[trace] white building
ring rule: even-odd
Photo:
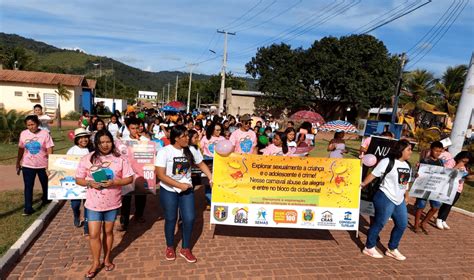
[[[156,100],[158,95],[158,93],[157,92],[147,91],[139,91],[138,94],[138,99],[149,99]]]
[[[114,99],[110,98],[101,98],[95,97],[94,99],[94,103],[98,103],[103,102],[104,106],[104,107],[108,108],[110,112],[113,112],[113,103]],[[125,111],[127,108],[127,100],[123,99],[115,99],[115,109],[120,111],[121,112]]]

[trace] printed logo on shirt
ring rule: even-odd
[[[217,143],[213,142],[208,145],[208,149],[211,154],[214,154],[215,146],[215,144]]]
[[[410,176],[410,169],[404,168],[397,168],[398,174],[398,181],[400,189],[407,189]]]
[[[240,147],[243,153],[250,153],[252,146],[252,141],[249,136],[244,137],[246,138],[241,138],[240,141]]]
[[[25,141],[25,147],[28,151],[30,154],[35,155],[39,153],[41,149],[41,144],[38,142],[36,136],[35,138],[29,139]]]
[[[93,173],[93,178],[95,173],[98,179],[103,175],[99,172],[104,172],[107,181],[108,180],[112,180],[114,177],[114,173],[112,169],[108,168],[111,164],[111,162],[107,161],[103,161],[105,162],[98,162],[92,165],[89,169],[90,172]],[[96,179],[95,177],[94,180]],[[101,181],[103,180],[98,180]]]
[[[187,174],[187,173],[190,168],[190,164],[187,158],[185,157],[177,157],[173,158],[173,163],[172,174],[175,175],[183,175]]]

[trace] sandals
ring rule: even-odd
[[[88,279],[92,279],[96,277],[96,276],[100,270],[100,268],[97,268],[97,269],[91,272],[92,271],[88,271],[86,275],[83,277],[88,280]]]
[[[105,271],[109,272],[114,270],[116,266],[114,266],[116,265],[112,263],[108,265],[104,264],[105,270]]]

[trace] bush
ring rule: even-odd
[[[27,113],[23,112],[19,112],[15,110],[11,110],[7,111],[4,109],[0,109],[0,141],[5,142],[3,143],[17,142],[19,138],[20,132],[26,128],[24,122],[25,116],[26,118]]]
[[[63,119],[66,120],[74,120],[76,121],[80,119],[81,115],[82,114],[76,111],[71,111],[67,113]]]

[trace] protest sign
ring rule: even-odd
[[[446,168],[442,166],[438,166],[425,164],[420,164],[418,171],[418,176],[413,184],[412,188],[410,190],[409,195],[413,197],[437,201],[451,205],[454,199],[458,188],[459,182],[462,178],[463,173],[455,169]]]
[[[122,195],[133,193],[131,194],[156,194],[156,178],[154,162],[155,162],[156,151],[155,142],[151,141],[121,140],[123,141],[117,141],[117,147],[121,154],[127,158],[131,165],[134,172],[135,172],[134,181],[130,184],[122,187]]]
[[[48,199],[53,200],[61,200],[82,199],[86,199],[86,188],[75,183],[75,172],[82,156],[50,154],[48,160]]]
[[[326,229],[351,230],[358,230],[360,183],[360,160],[354,159],[341,159],[302,157],[268,156],[232,154],[226,158],[216,154],[214,160],[211,223],[216,224],[251,226]]]

